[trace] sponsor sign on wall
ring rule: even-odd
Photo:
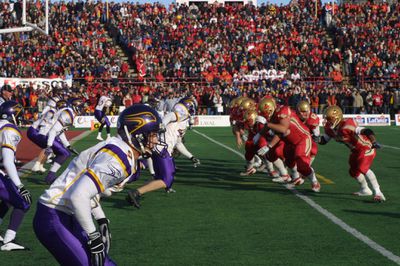
[[[0,87],[1,87],[5,84],[9,85],[13,88],[18,85],[24,86],[22,85],[28,86],[32,85],[34,89],[35,89],[39,88],[48,92],[52,91],[52,89],[62,87],[66,83],[67,87],[72,87],[72,79],[65,80],[65,79],[58,78],[54,79],[36,78],[0,78]]]
[[[353,118],[357,121],[360,126],[390,126],[390,115],[344,115],[345,118]],[[221,116],[195,116],[194,121],[194,127],[226,127],[230,126],[229,116],[225,115]],[[91,128],[92,130],[97,129],[100,124],[98,122],[93,116],[77,116],[74,121],[74,127],[81,128]],[[111,123],[111,127],[116,127],[118,116],[108,116]],[[400,115],[396,115],[396,125],[400,125]],[[320,126],[323,126],[323,119],[322,115],[317,115],[320,119]]]
[[[194,126],[199,127],[225,127],[230,126],[229,116],[225,115],[223,116],[195,116],[194,121]]]
[[[382,114],[370,115],[371,114],[365,115],[356,115],[346,114],[345,113],[344,118],[352,118],[356,120],[360,127],[361,126],[390,126],[390,115],[386,114]],[[323,116],[321,115],[317,115],[320,119],[320,126],[323,126]]]
[[[396,126],[400,126],[400,114],[396,114],[395,117],[395,124]]]
[[[94,116],[76,116],[74,120],[74,127],[79,128],[90,128],[93,130],[97,129],[100,125],[100,124]],[[111,124],[111,127],[115,128],[117,124],[118,116],[107,116]]]

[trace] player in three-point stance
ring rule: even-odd
[[[100,143],[93,147],[81,153],[79,157],[71,162],[66,174],[71,176],[67,178],[61,177],[54,182],[39,199],[33,223],[34,230],[38,239],[50,252],[61,265],[116,265],[107,255],[108,242],[101,223],[98,230],[92,218],[93,200],[97,198],[99,193],[105,193],[113,186],[137,176],[138,166],[138,158],[148,156],[159,142],[159,133],[161,120],[156,111],[149,107],[141,104],[137,104],[126,109],[119,116],[117,125],[118,135]],[[76,170],[83,168],[78,174]]]

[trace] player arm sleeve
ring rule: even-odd
[[[92,209],[91,200],[98,192],[96,187],[92,180],[86,176],[82,176],[70,189],[71,189],[70,199],[74,215],[77,220],[87,234],[90,234],[96,231],[96,227],[92,219]]]
[[[91,199],[92,209],[92,215],[95,220],[97,220],[101,219],[106,218],[105,214],[100,203],[100,202],[99,198],[101,198],[97,196]]]
[[[162,123],[163,123],[166,127],[169,123],[174,122],[178,120],[176,115],[175,112],[171,112],[167,114],[163,117]]]
[[[2,150],[2,154],[4,167],[7,173],[7,174],[13,182],[17,187],[21,185],[22,184],[18,175],[18,173],[14,162],[15,156],[15,154],[13,150],[9,148],[5,147],[3,147]]]

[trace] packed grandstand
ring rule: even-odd
[[[0,35],[0,76],[3,84],[9,82],[14,85],[14,98],[25,107],[25,120],[28,124],[41,112],[51,90],[68,90],[76,96],[83,97],[87,103],[87,113],[92,113],[100,95],[108,91],[114,95],[114,105],[108,109],[111,114],[118,113],[118,106],[129,106],[133,103],[153,101],[164,102],[168,98],[177,99],[184,94],[194,94],[199,104],[198,114],[228,114],[231,100],[240,95],[248,96],[258,101],[266,95],[273,95],[289,106],[295,106],[301,100],[309,100],[314,112],[321,113],[326,106],[338,105],[347,113],[396,113],[399,100],[400,42],[400,4],[374,1],[369,1],[363,4],[349,3],[334,5],[298,0],[285,5],[263,4],[257,7],[250,5],[192,4],[188,6],[173,4],[167,6],[157,3],[151,4],[113,3],[73,1],[51,3],[49,21],[50,27],[49,36],[35,31]],[[0,28],[9,28],[19,25],[21,20],[20,3],[0,2]],[[10,78],[22,79],[31,78],[59,78],[73,81],[50,86],[32,82],[19,83]],[[38,2],[28,2],[27,13],[30,20],[39,23],[38,18],[43,12],[43,4]],[[159,108],[168,108],[163,104]]]

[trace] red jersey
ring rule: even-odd
[[[353,151],[362,151],[371,150],[372,144],[370,140],[366,136],[357,134],[356,129],[358,126],[357,122],[352,118],[348,118],[341,121],[335,129],[330,128],[329,126],[325,126],[325,132],[329,137],[333,138],[338,142],[344,143],[347,146]]]
[[[252,128],[248,128],[246,125],[246,128],[248,132],[248,140],[251,141],[253,140],[254,136],[262,130],[264,126],[265,125],[259,122],[256,122]],[[259,141],[258,139],[257,147],[261,147],[259,148],[266,146],[268,143],[265,137],[264,136],[260,136]]]
[[[310,137],[309,130],[299,118],[296,113],[287,106],[280,106],[275,110],[274,114],[271,119],[271,123],[279,124],[282,119],[290,119],[290,123],[289,128],[286,133],[281,135],[282,139],[286,142],[292,144],[297,144]]]
[[[309,117],[304,123],[307,128],[308,128],[310,133],[313,134],[313,130],[319,127],[319,118],[315,113],[311,113]]]
[[[239,108],[235,107],[236,108],[232,108],[230,114],[230,121],[232,125],[233,121],[235,121],[235,123],[241,122],[243,119],[243,113]]]

